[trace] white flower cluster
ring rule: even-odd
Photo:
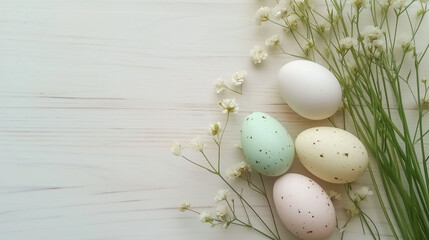
[[[330,27],[331,26],[327,23],[326,22],[322,23],[316,26],[316,31],[320,34],[322,34],[331,30]]]
[[[292,30],[296,30],[298,26],[298,22],[300,18],[298,15],[294,14],[290,14],[290,16],[289,14],[285,20],[285,24],[287,28],[287,29]]]
[[[309,53],[314,47],[314,42],[311,40],[307,40],[303,47],[303,52],[307,55],[309,55]]]
[[[359,201],[363,200],[368,196],[372,195],[373,193],[369,188],[368,186],[362,186],[358,188],[350,193],[350,198],[354,201]]]
[[[271,37],[267,39],[266,39],[265,43],[267,47],[273,47],[279,44],[281,36],[277,34],[276,34]]]
[[[286,0],[280,0],[277,5],[272,10],[273,13],[275,18],[278,19],[286,18],[288,14],[289,10],[288,11],[289,2]]]
[[[225,84],[224,80],[222,79],[224,78],[218,78],[215,83],[215,92],[218,94],[222,93],[227,87]]]
[[[216,218],[213,218],[211,213],[207,211],[203,211],[199,214],[199,218],[202,223],[211,223],[213,228],[217,223],[221,222],[223,223],[223,227],[226,228],[231,224],[231,220],[229,212],[229,209],[227,205],[221,204],[216,207],[216,213],[215,211]],[[222,189],[217,192],[215,199],[218,202],[224,201],[228,201],[227,199],[229,192],[230,191],[226,189]],[[183,201],[179,207],[179,211],[184,212],[184,211],[189,210],[195,213],[199,213],[189,208],[191,207],[190,203]]]
[[[255,16],[255,20],[256,24],[261,25],[262,22],[265,22],[269,20],[269,16],[271,9],[268,7],[262,7],[258,9]]]
[[[216,215],[218,219],[224,222],[226,222],[228,219],[229,214],[228,209],[226,205],[219,205],[218,207],[217,205],[216,211]],[[226,228],[226,225],[223,226]]]
[[[183,201],[180,206],[179,209],[182,213],[183,212],[187,210],[191,207],[190,203],[189,203],[185,201]]]
[[[205,211],[204,211],[200,213],[200,221],[204,223],[211,223],[213,222],[213,218],[211,216],[209,212]]]
[[[196,151],[200,151],[200,152],[204,150],[205,145],[200,138],[196,137],[191,140],[191,144],[192,148]]]
[[[348,201],[344,207],[345,211],[346,211],[346,215],[348,215],[350,217],[357,216],[355,215],[359,214],[359,209],[357,208],[355,203],[350,201]]]
[[[415,48],[413,41],[410,37],[410,36],[403,35],[403,36],[398,37],[398,42],[401,48],[405,53],[408,52],[413,51]]]
[[[238,87],[238,86],[242,86],[247,75],[247,72],[243,70],[242,71],[238,71],[233,74],[231,78],[231,82],[233,86]],[[226,89],[236,92],[235,90],[228,87],[223,78],[220,77],[216,80],[215,85],[215,92],[218,94],[222,93]]]
[[[364,29],[363,34],[363,38],[364,36],[363,42],[368,51],[375,57],[378,58],[380,54],[384,51],[385,47],[384,35],[382,30],[380,28],[373,26],[368,26]]]
[[[333,190],[331,190],[330,192],[329,190],[328,196],[329,196],[331,200],[340,200],[342,199],[341,194]]]
[[[258,64],[264,61],[268,56],[268,55],[267,51],[263,49],[259,46],[255,46],[251,51],[252,61],[255,63],[253,64]]]
[[[177,156],[181,156],[181,150],[183,149],[180,143],[178,142],[174,142],[171,147],[170,150],[172,154],[173,152],[173,155]]]
[[[235,73],[232,75],[232,79],[231,80],[234,86],[239,86],[243,84],[244,82],[245,77],[247,76],[247,72],[243,70],[244,71],[239,71]]]
[[[366,8],[370,6],[370,0],[350,0],[350,3],[358,10],[360,10],[362,8]]]
[[[339,45],[340,51],[344,53],[351,49],[352,48],[356,48],[358,43],[358,42],[355,38],[349,37],[345,37],[347,38],[344,38],[339,41]]]
[[[228,196],[229,192],[229,190],[227,189],[222,189],[218,190],[218,191],[214,199],[218,202],[226,200]]]
[[[235,165],[230,169],[227,170],[227,175],[232,179],[239,177],[244,173],[249,172],[251,172],[251,168],[250,167],[246,162],[242,161],[243,162],[240,162]]]
[[[344,207],[346,214],[350,217],[352,217],[358,214],[360,210],[355,206],[358,204],[368,196],[372,195],[374,193],[366,186],[361,186],[356,189],[352,189],[349,193],[349,198],[350,196],[351,201],[348,201]]]
[[[205,145],[200,138],[196,137],[197,138],[193,138],[190,142],[191,147],[196,151],[198,151],[202,152],[205,146]],[[178,142],[173,142],[171,146],[170,151],[173,155],[178,156],[182,156],[182,154],[181,152],[183,148],[181,144]]]
[[[239,108],[238,104],[236,103],[235,98],[231,99],[223,99],[223,101],[219,103],[219,104],[223,110],[222,109],[222,113],[226,114],[227,113],[234,113],[238,112]]]
[[[211,124],[209,126],[208,131],[208,135],[213,136],[215,136],[220,132],[221,128],[221,123],[219,122],[215,122],[217,123]]]

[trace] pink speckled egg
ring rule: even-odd
[[[294,173],[287,173],[277,179],[273,188],[273,198],[278,215],[288,230],[301,239],[310,240],[315,240],[326,239],[332,234],[335,229],[336,222],[335,211],[331,200],[322,187],[313,180],[303,175]]]

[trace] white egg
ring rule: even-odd
[[[313,180],[303,175],[294,173],[287,173],[277,179],[273,187],[273,198],[277,212],[281,220],[289,231],[301,239],[316,240],[325,239],[331,235],[335,229],[336,223],[335,210],[329,197],[323,189]]]
[[[306,169],[319,178],[332,183],[348,183],[353,181],[360,177],[365,171],[368,165],[368,155],[364,145],[356,136],[342,129],[330,127],[317,127],[308,129],[299,134],[295,141],[295,149],[299,159]]]
[[[326,68],[314,62],[303,60],[297,60],[285,64],[280,70],[278,75],[279,81],[280,92],[286,103],[298,114],[308,119],[315,120],[319,120],[328,118],[336,113],[341,103],[342,97],[342,91],[339,83],[335,76]]]

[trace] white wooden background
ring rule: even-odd
[[[276,72],[288,59],[283,57],[271,58],[264,65],[255,67],[249,60],[249,50],[256,44],[261,44],[276,28],[260,28],[254,25],[254,12],[266,2],[243,0],[0,0],[0,239],[10,240],[33,239],[86,239],[262,239],[250,230],[233,227],[227,230],[200,223],[196,214],[178,212],[177,208],[182,200],[188,200],[200,211],[215,208],[214,193],[224,186],[219,180],[171,155],[169,148],[172,141],[181,141],[186,146],[190,139],[197,136],[210,140],[205,133],[208,123],[224,119],[216,104],[221,98],[234,96],[229,93],[218,97],[213,90],[214,80],[220,76],[229,77],[234,71],[247,70],[248,78],[243,90],[245,95],[236,99],[240,105],[240,113],[233,116],[230,130],[226,135],[224,154],[225,167],[244,158],[233,145],[238,142],[240,121],[252,111],[265,111],[281,121],[294,138],[302,130],[311,126],[330,125],[327,121],[308,121],[296,115],[285,105],[276,89]],[[384,239],[391,239],[374,196],[363,204],[379,227]],[[346,230],[346,239],[365,239],[359,221],[355,218]],[[266,213],[264,202],[253,194],[245,192],[257,209]],[[340,225],[345,221],[341,201],[336,205]],[[208,156],[215,157],[215,146],[211,143],[207,145]],[[342,186],[320,183],[327,189],[343,190]],[[184,153],[196,160],[200,157],[185,148]],[[306,173],[296,161],[292,171]],[[368,175],[364,175],[358,182],[369,185]],[[335,233],[331,239],[338,239],[340,233]],[[282,230],[290,240],[294,237]],[[274,179],[267,179],[270,187]]]

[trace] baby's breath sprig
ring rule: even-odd
[[[228,86],[228,85],[222,77],[220,77],[216,80],[215,85],[215,91],[217,94],[221,94],[224,90],[226,90],[242,95],[242,87],[244,82],[247,75],[247,71],[242,70],[234,73],[231,78],[231,84],[234,86]]]
[[[258,174],[258,182],[254,181],[255,176],[252,175],[250,166],[244,161],[237,163],[223,174],[221,167],[221,154],[223,138],[229,122],[231,115],[239,111],[239,106],[234,98],[224,98],[219,104],[221,112],[226,115],[226,119],[224,123],[218,122],[210,124],[207,132],[217,147],[217,160],[214,164],[206,154],[205,149],[206,143],[199,138],[195,138],[191,140],[191,147],[202,155],[203,163],[195,161],[186,156],[182,152],[183,148],[181,144],[177,142],[173,143],[170,149],[173,155],[180,157],[194,165],[205,170],[218,177],[222,182],[226,184],[227,189],[222,189],[217,192],[214,199],[218,204],[214,212],[204,211],[200,212],[192,208],[188,202],[182,202],[179,208],[180,211],[188,211],[198,215],[201,222],[208,223],[213,227],[220,225],[227,229],[230,225],[239,226],[249,228],[269,239],[277,240],[281,239],[277,226],[273,211],[262,175]],[[273,226],[269,226],[267,222],[245,197],[243,193],[243,189],[239,190],[229,182],[237,179],[241,179],[247,181],[249,189],[263,196],[266,201],[271,214],[272,222]],[[231,81],[234,86],[241,89],[236,91],[226,86],[223,80],[216,83],[216,92],[219,93],[226,89],[238,94],[242,93],[242,85],[247,74],[245,71],[240,71],[233,74]],[[231,194],[235,195],[240,202],[242,211],[240,215],[234,199]],[[250,219],[256,219],[256,223]],[[241,217],[244,213],[245,218]]]
[[[339,229],[341,233],[341,239],[343,239],[345,234],[344,230],[354,216],[358,216],[361,221],[367,228],[370,232],[374,239],[380,239],[380,234],[376,225],[372,220],[363,210],[360,205],[362,201],[363,201],[369,196],[373,194],[373,193],[368,186],[355,186],[353,187],[350,183],[345,185],[347,195],[349,200],[345,204],[344,208],[346,215],[348,218],[344,225]]]

